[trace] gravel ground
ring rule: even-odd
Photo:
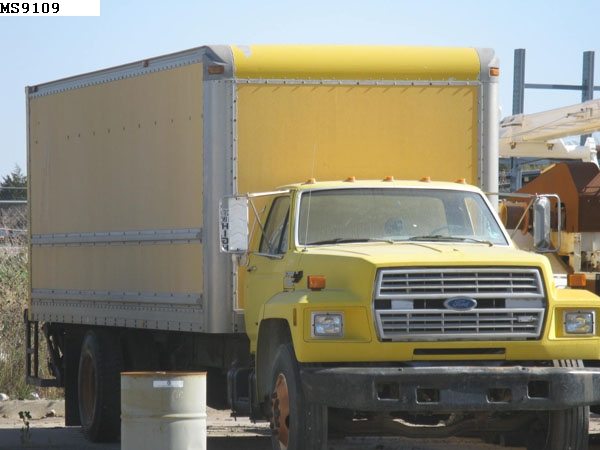
[[[31,400],[27,401],[10,401],[0,401],[0,450],[33,449],[90,450],[121,450],[121,444],[93,444],[86,441],[79,427],[64,427],[64,401]],[[247,418],[233,419],[227,411],[219,411],[207,408],[207,450],[268,450],[270,446],[269,439],[270,431],[267,423],[252,424]],[[487,444],[475,439],[415,439],[386,437],[388,438],[347,438],[330,440],[328,450],[498,450],[507,448]],[[591,434],[590,449],[600,450],[600,416],[594,416],[591,421],[590,430]],[[29,435],[25,434],[24,422],[18,417],[20,411],[29,411],[31,417]]]

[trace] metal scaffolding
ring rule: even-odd
[[[581,103],[594,99],[594,91],[600,91],[600,86],[594,86],[594,69],[595,51],[585,51],[583,54],[582,77],[582,83],[578,85],[527,83],[525,81],[525,49],[515,49],[514,54],[513,100],[513,115],[524,113],[524,97],[525,89],[577,90],[582,92]],[[584,145],[586,139],[589,135],[581,136],[580,144]]]

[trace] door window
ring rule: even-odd
[[[290,201],[289,196],[275,198],[274,200],[266,222],[259,249],[259,253],[274,254],[285,254],[288,244],[288,229]]]

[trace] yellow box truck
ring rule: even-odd
[[[119,433],[119,373],[123,371],[208,371],[207,404],[271,422],[273,449],[325,449],[329,430],[345,434],[372,430],[430,436],[469,434],[541,449],[586,449],[589,406],[600,402],[600,372],[581,365],[600,358],[599,299],[590,292],[557,290],[546,257],[516,250],[484,192],[498,192],[498,61],[490,49],[383,46],[206,46],[27,88],[30,236],[30,302],[27,318],[29,382],[65,386],[67,424],[79,424],[93,441],[115,439]],[[40,378],[37,355],[40,328],[48,342],[53,379]]]

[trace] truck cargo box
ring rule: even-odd
[[[216,333],[243,332],[244,326],[237,268],[228,255],[219,254],[218,203],[223,195],[267,190],[311,177],[341,180],[349,176],[365,179],[430,177],[439,180],[465,179],[490,191],[497,191],[496,101],[483,101],[497,96],[497,77],[489,71],[498,65],[491,50],[404,47],[318,46],[206,46],[27,88],[28,140],[31,252],[31,320],[41,321]]]

